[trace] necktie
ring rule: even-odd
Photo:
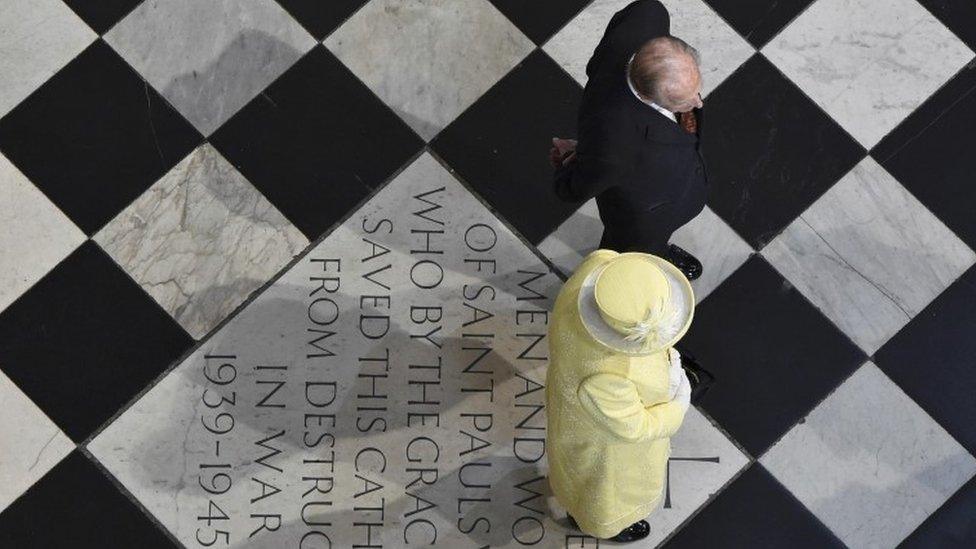
[[[682,128],[689,133],[693,134],[697,133],[697,121],[693,111],[689,111],[682,113],[677,113],[679,123]]]

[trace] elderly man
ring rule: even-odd
[[[600,247],[620,252],[639,251],[664,257],[680,268],[690,281],[701,275],[702,264],[690,254],[668,242],[672,233],[697,215],[705,206],[707,181],[700,143],[702,125],[700,88],[701,82],[696,51],[682,40],[669,35],[669,13],[657,0],[637,0],[614,15],[586,68],[588,79],[578,117],[579,141],[555,138],[549,158],[555,168],[555,192],[562,200],[580,202],[595,196],[604,228]]]

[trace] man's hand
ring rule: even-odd
[[[566,165],[575,159],[577,140],[557,138],[555,136],[552,140],[553,148],[550,149],[550,164],[555,168]]]

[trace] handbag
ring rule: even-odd
[[[692,404],[698,404],[708,391],[715,383],[715,376],[700,365],[695,358],[683,348],[676,346],[681,358],[681,365],[687,376],[691,385],[691,395],[690,399]]]

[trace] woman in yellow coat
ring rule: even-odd
[[[562,288],[555,303],[549,331],[550,362],[546,385],[549,476],[553,493],[579,529],[595,537],[629,542],[647,536],[650,528],[644,519],[658,506],[662,497],[671,436],[679,429],[689,404],[690,386],[673,346],[690,327],[695,300],[688,280],[676,267],[655,255],[597,250],[589,255]]]

